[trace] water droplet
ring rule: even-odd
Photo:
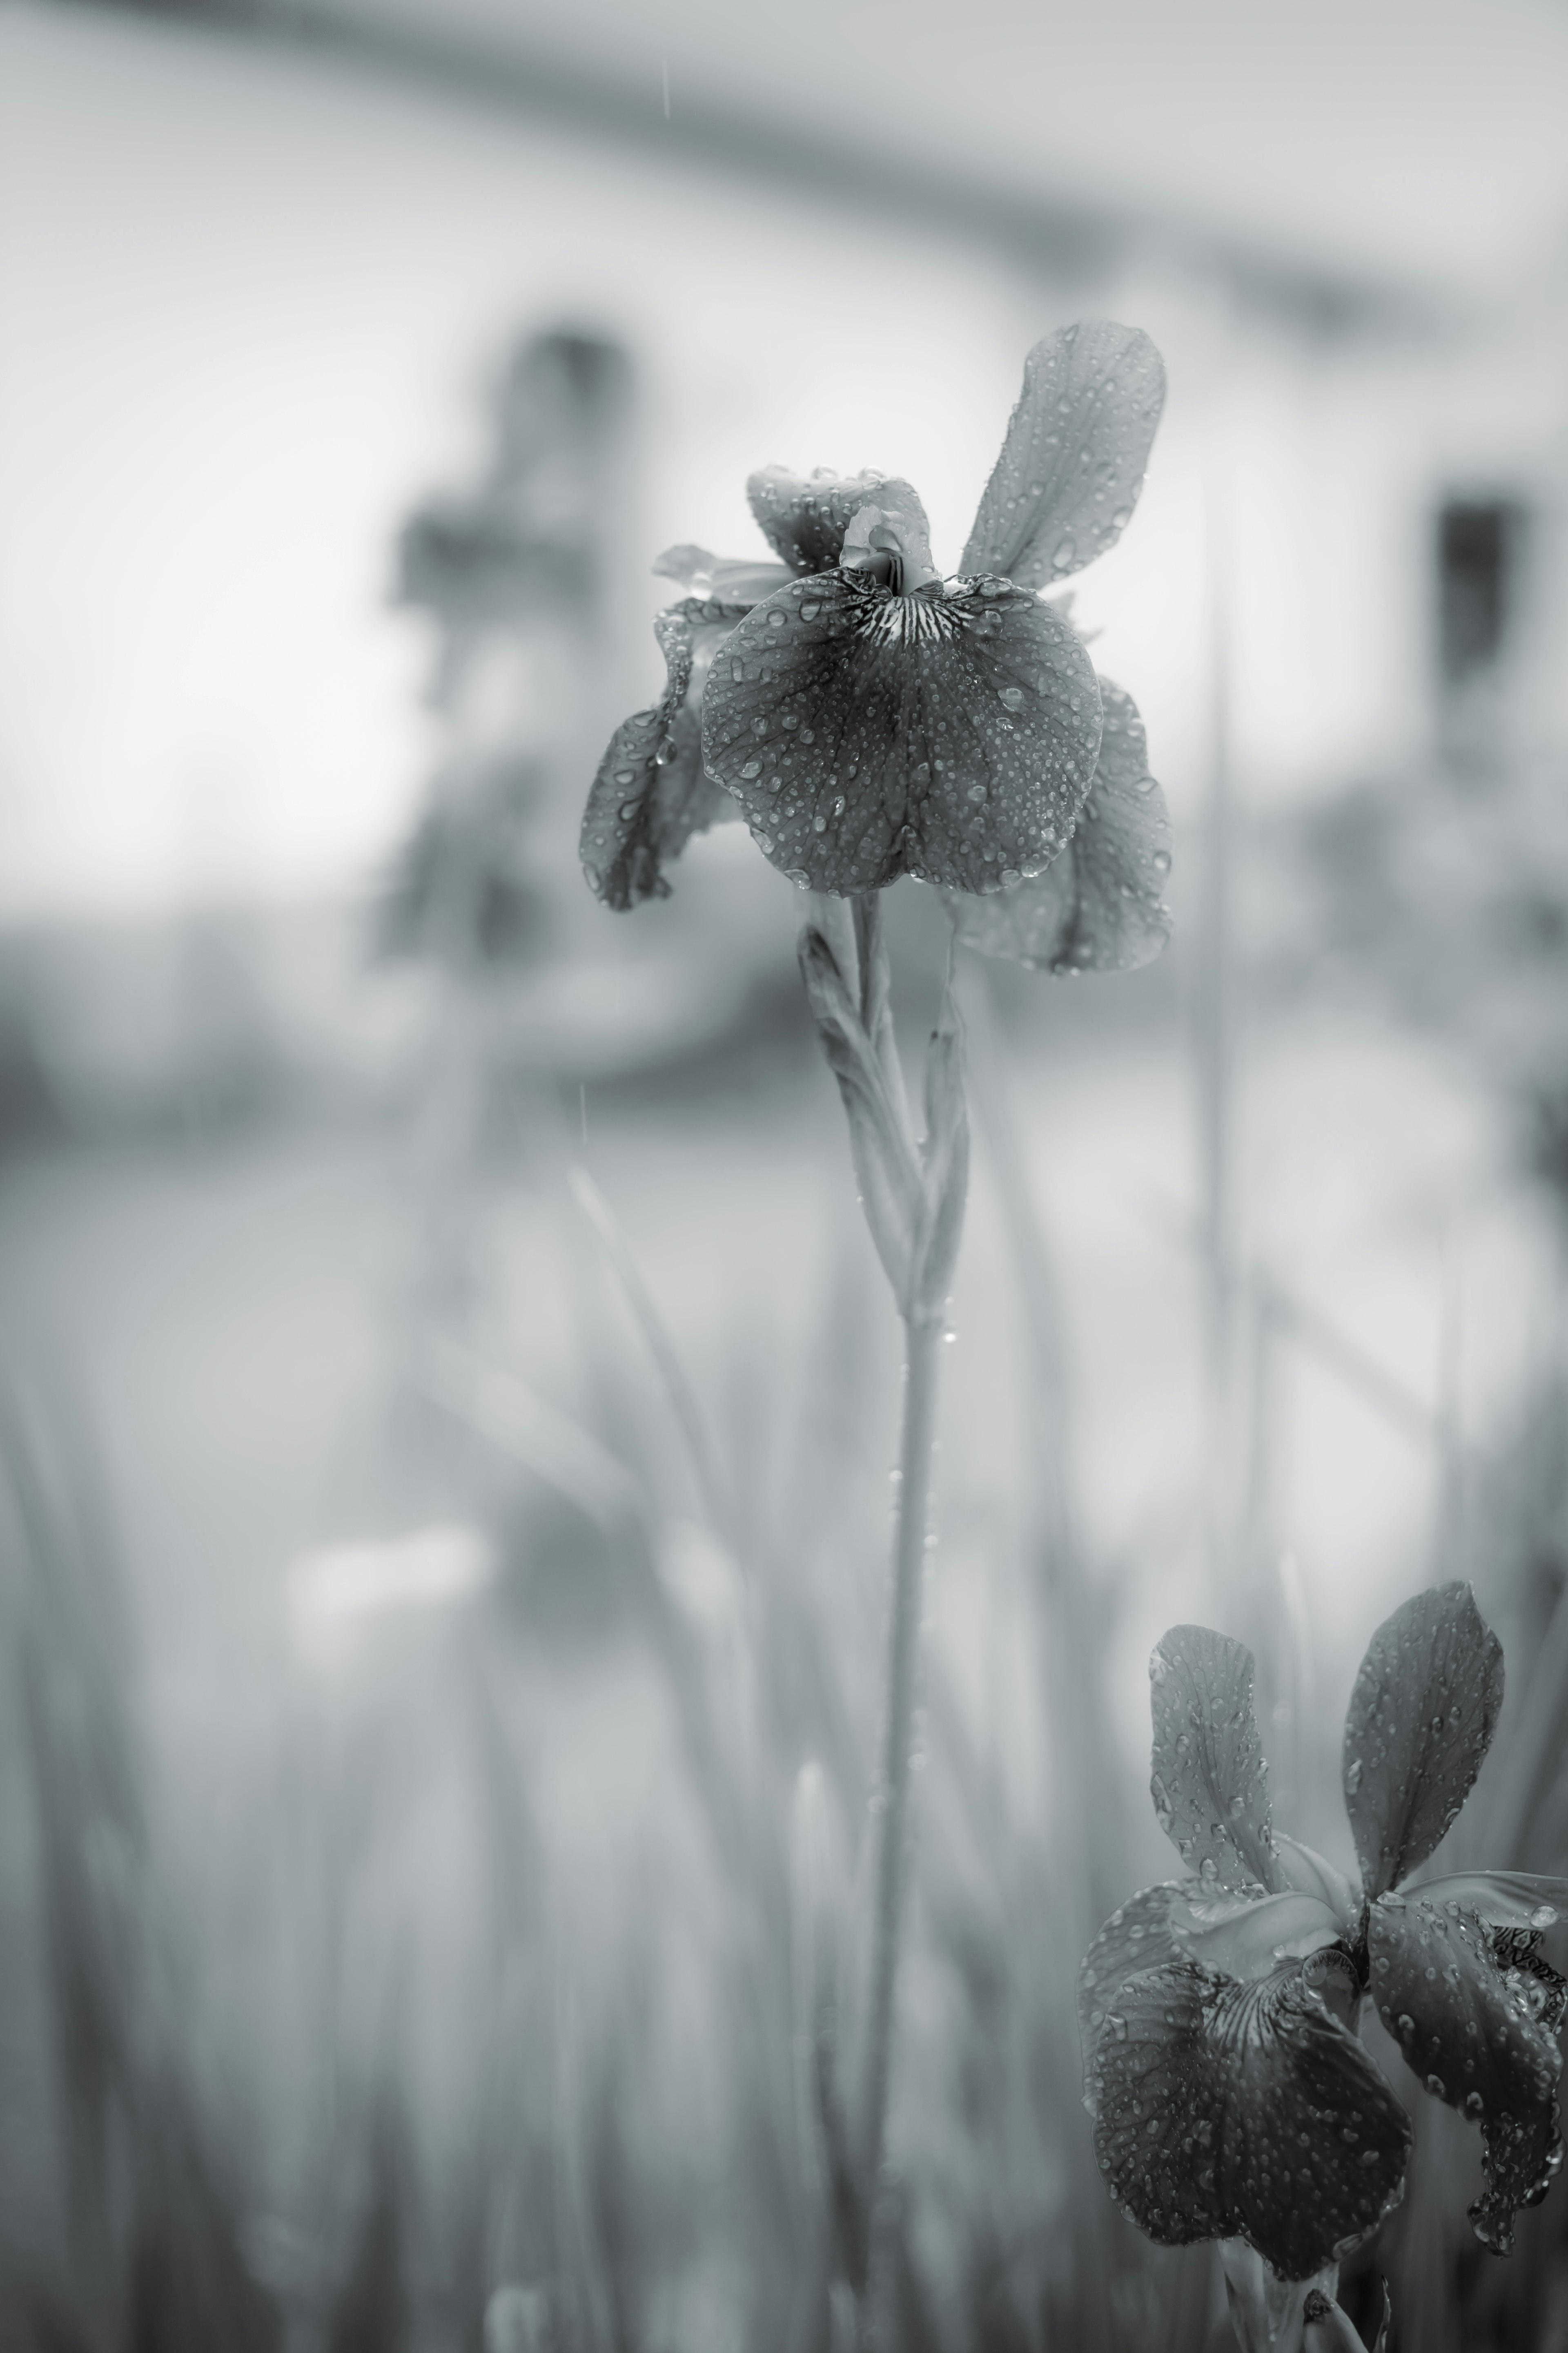
[[[1533,1910],[1530,1916],[1530,1924],[1532,1928],[1544,1929],[1554,1925],[1559,1915],[1554,1906],[1543,1904]]]
[[[1435,2073],[1426,2076],[1426,2088],[1430,2094],[1440,2099],[1446,2098],[1446,2086],[1442,2078]]]
[[[753,779],[761,774],[762,764],[760,760],[753,759],[744,764],[740,772],[741,777],[745,780]]]
[[[1024,701],[1023,690],[1016,686],[998,689],[998,699],[1008,711],[1016,712],[1022,708]]]
[[[1463,2105],[1465,2116],[1473,2121],[1479,2119],[1484,2112],[1484,2100],[1479,2091],[1472,2090],[1466,2094]]]

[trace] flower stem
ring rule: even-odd
[[[874,2216],[878,2200],[890,2079],[896,1981],[907,1876],[911,1755],[923,1567],[927,1540],[939,1368],[945,1321],[940,1314],[906,1322],[906,1365],[888,1654],[882,1767],[877,1818],[876,1890],[865,2072],[861,2154],[866,2198]]]

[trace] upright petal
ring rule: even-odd
[[[997,572],[1025,586],[1041,587],[1070,575],[1110,547],[1131,515],[1164,400],[1165,377],[1161,355],[1146,333],[1106,321],[1089,321],[1059,331],[1038,343],[1026,359],[1023,388],[962,559],[963,573]]]
[[[1055,857],[1072,828],[1094,771],[1101,728],[1099,686],[1080,640],[1044,603],[1000,580],[950,581],[940,591],[900,596],[859,573],[834,571],[780,591],[745,617],[715,665],[703,702],[703,756],[709,774],[736,795],[764,853],[796,881],[841,896],[881,887],[903,872],[969,892],[994,892]]]
[[[1321,1853],[1285,1834],[1275,1831],[1274,1844],[1286,1882],[1293,1887],[1321,1898],[1349,1931],[1359,1918],[1363,1900],[1360,1889]]]
[[[756,522],[780,558],[796,573],[822,572],[837,566],[848,525],[858,510],[869,503],[882,503],[884,492],[909,492],[909,486],[871,470],[844,478],[823,469],[805,478],[776,465],[759,470],[747,480],[747,497]]]
[[[1556,2037],[1568,1999],[1568,1984],[1541,1957],[1539,1932],[1493,1927],[1453,1900],[1440,1906],[1417,1897],[1385,1894],[1372,1907],[1367,1926],[1373,1994],[1384,2025],[1398,2039],[1407,2063],[1432,2094],[1481,2126],[1485,2191],[1468,2210],[1479,2237],[1496,2253],[1506,2253],[1512,2245],[1514,2211],[1542,2199],[1563,2161],[1556,2098],[1563,2058]]]
[[[1205,1886],[1247,1893],[1258,1888],[1279,1893],[1289,1885],[1273,1848],[1268,1776],[1253,1704],[1254,1660],[1247,1647],[1204,1627],[1179,1626],[1167,1630],[1150,1657],[1153,1734],[1151,1788],[1158,1821]]]
[[[1347,1714],[1342,1753],[1345,1797],[1367,1896],[1374,1899],[1424,1862],[1458,1815],[1489,1748],[1504,1697],[1502,1647],[1479,1617],[1469,1585],[1457,1582],[1415,1595],[1375,1631],[1359,1671]]]
[[[700,708],[712,655],[731,631],[746,608],[693,597],[659,614],[654,628],[668,668],[665,695],[657,706],[632,715],[616,733],[595,775],[585,808],[579,839],[585,878],[598,897],[618,913],[670,890],[662,865],[679,855],[691,835],[736,812],[731,798],[705,776],[701,762]]]
[[[1126,2033],[1101,2033],[1091,2068],[1096,2157],[1111,2190],[1131,2220],[1161,2244],[1242,2235],[1285,2279],[1304,2280],[1361,2242],[1401,2194],[1410,2143],[1410,2122],[1358,2042],[1305,1983],[1299,1966],[1248,1986],[1185,1960],[1132,1977],[1118,1989],[1118,2013]]]
[[[980,953],[1058,973],[1128,970],[1153,961],[1168,944],[1172,921],[1162,894],[1170,866],[1171,830],[1163,794],[1148,772],[1145,733],[1132,699],[1104,678],[1100,680],[1104,725],[1094,780],[1067,848],[1044,871],[984,898],[949,892],[944,900],[958,937]]]

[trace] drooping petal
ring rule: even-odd
[[[1127,2025],[1116,2008],[1118,1992],[1128,1978],[1181,1957],[1181,1947],[1171,1930],[1172,1909],[1182,1903],[1187,1891],[1176,1883],[1163,1883],[1141,1891],[1113,1913],[1092,1943],[1079,1972],[1077,1998],[1087,2093],[1089,2087],[1091,2063],[1102,2032],[1123,2033]]]
[[[1131,1978],[1118,1990],[1118,2013],[1126,2031],[1101,2033],[1091,2068],[1096,2157],[1107,2182],[1131,2219],[1159,2243],[1180,2244],[1212,2237],[1244,2236],[1285,2279],[1304,2280],[1361,2242],[1401,2195],[1411,2136],[1408,2119],[1357,2040],[1304,1982],[1298,1966],[1247,1986],[1184,1959]]]
[[[616,733],[595,775],[585,808],[579,839],[585,879],[602,902],[620,913],[650,897],[669,895],[662,866],[678,856],[693,833],[739,813],[732,800],[702,772],[700,709],[713,653],[731,632],[746,608],[695,597],[667,609],[657,617],[654,629],[668,666],[665,695],[657,706],[632,715]]]
[[[1094,780],[1067,848],[1046,871],[984,898],[948,892],[944,900],[958,937],[979,953],[1058,973],[1131,970],[1154,960],[1168,944],[1172,922],[1162,894],[1170,866],[1171,828],[1163,793],[1147,770],[1146,735],[1135,704],[1123,690],[1100,678],[1103,731]]]
[[[720,558],[695,543],[681,543],[664,550],[652,567],[656,575],[669,578],[689,596],[716,599],[743,610],[772,594],[792,576],[790,566],[780,564]]]
[[[1375,1631],[1359,1671],[1347,1714],[1342,1755],[1346,1802],[1368,1897],[1373,1900],[1424,1862],[1458,1815],[1489,1748],[1503,1699],[1504,1672],[1501,1646],[1479,1617],[1469,1585],[1456,1582],[1413,1596]]]
[[[1067,577],[1111,547],[1132,512],[1163,402],[1165,381],[1161,355],[1146,333],[1106,321],[1088,321],[1059,331],[1038,343],[1026,359],[1023,388],[961,561],[963,573],[997,572],[1025,586],[1040,587]]]
[[[881,887],[903,872],[970,892],[994,892],[1055,857],[1071,830],[1095,768],[1101,726],[1098,682],[1079,639],[1044,603],[1000,580],[949,581],[940,591],[900,596],[862,574],[839,570],[784,588],[744,619],[715,664],[703,702],[703,755],[708,773],[736,795],[764,853],[795,881],[839,896]]]
[[[1166,1631],[1150,1657],[1153,1733],[1151,1790],[1159,1824],[1205,1887],[1239,1893],[1282,1892],[1288,1883],[1273,1848],[1268,1776],[1253,1704],[1254,1660],[1245,1645],[1201,1626],[1178,1626]]]
[[[1485,2191],[1468,2210],[1478,2235],[1497,2254],[1510,2252],[1515,2209],[1540,2202],[1563,2159],[1556,2096],[1563,2060],[1556,2036],[1568,2000],[1568,1984],[1540,1957],[1540,1934],[1528,1929],[1493,1927],[1452,1900],[1439,1906],[1419,1897],[1385,1894],[1371,1907],[1368,1927],[1372,1990],[1381,2017],[1428,2092],[1481,2125]]]
[[[880,503],[886,491],[909,492],[909,486],[869,470],[846,478],[822,469],[806,478],[778,466],[770,466],[750,475],[746,488],[750,507],[762,531],[783,561],[795,573],[816,573],[838,565],[846,533],[856,512],[868,503]]]

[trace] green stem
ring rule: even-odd
[[[883,1754],[877,1826],[876,1891],[862,2128],[862,2161],[866,2197],[874,2216],[882,2159],[890,2076],[896,1984],[907,1875],[911,1754],[923,1566],[927,1540],[939,1367],[944,1324],[941,1315],[906,1324],[906,1366],[888,1657]]]

